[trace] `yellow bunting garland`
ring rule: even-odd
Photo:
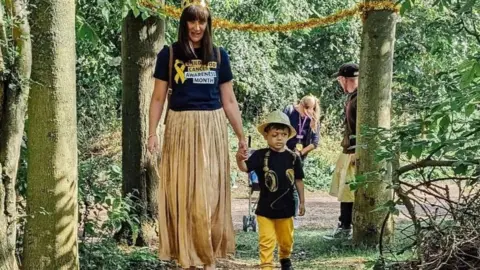
[[[313,18],[298,22],[291,22],[283,24],[265,24],[267,25],[248,23],[237,23],[226,20],[225,19],[217,18],[213,20],[213,27],[216,28],[244,31],[259,32],[285,32],[319,27],[333,24],[349,17],[352,17],[358,14],[365,14],[370,11],[390,11],[398,13],[400,9],[400,6],[390,1],[378,1],[374,2],[360,3],[354,7],[349,9],[338,11],[331,15],[320,18]],[[141,5],[154,11],[158,11],[162,9],[166,16],[179,19],[182,13],[182,9],[167,5],[161,6],[155,5],[150,2],[143,1]]]

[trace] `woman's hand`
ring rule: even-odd
[[[248,148],[246,143],[245,140],[239,139],[239,146],[236,155],[236,159],[239,170],[243,172],[248,172],[248,169],[245,161],[248,159]]]
[[[240,162],[243,161],[247,160],[248,158],[248,156],[246,155],[239,149],[236,154],[236,160]]]
[[[148,137],[148,143],[147,147],[150,153],[152,154],[157,152],[158,148],[158,139],[156,134]]]
[[[238,150],[237,155],[239,155],[243,157],[243,160],[246,160],[248,157],[248,146],[246,141],[245,138],[239,138],[238,145]]]

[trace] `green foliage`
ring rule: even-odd
[[[103,269],[104,270],[119,270],[142,269],[170,269],[169,264],[165,262],[159,261],[157,255],[152,252],[147,248],[143,248],[135,249],[131,251],[123,250],[118,246],[116,242],[109,240],[103,240],[100,242],[84,243],[80,243],[79,247],[80,257],[80,269],[85,270]]]
[[[81,160],[79,167],[79,197],[81,213],[80,216],[83,225],[81,239],[88,239],[98,237],[111,237],[121,229],[123,224],[127,224],[129,229],[135,236],[139,231],[139,217],[133,214],[132,208],[137,207],[134,202],[134,198],[131,193],[127,197],[123,197],[121,190],[122,183],[121,166],[117,160],[111,158],[99,156]]]
[[[320,156],[314,155],[310,155],[312,156],[308,156],[304,163],[304,169],[306,176],[304,180],[304,183],[307,188],[312,191],[317,190],[327,190],[329,189],[332,177],[332,173],[334,169],[334,166],[330,164],[330,163]]]
[[[125,255],[123,254],[114,241],[103,241],[99,243],[83,243],[83,242],[79,244],[80,262],[80,269],[116,269],[128,269],[128,261]]]
[[[144,21],[149,17],[153,16],[157,16],[164,17],[163,10],[159,7],[161,7],[160,1],[154,0],[141,0],[143,1],[135,0],[120,0],[120,5],[122,8],[122,18],[125,18],[128,12],[132,12],[136,19],[139,15]],[[156,10],[152,10],[147,6],[151,6],[159,8]]]
[[[478,10],[479,5],[473,1],[461,1],[454,4],[447,1],[415,1],[415,6],[406,12],[397,27],[397,34],[393,104],[394,108],[394,123],[391,131],[373,130],[367,131],[384,143],[383,148],[378,152],[377,161],[394,159],[396,153],[401,154],[403,163],[416,161],[427,158],[457,160],[463,165],[457,168],[456,173],[468,173],[465,169],[473,160],[478,159],[480,133],[480,65],[479,50],[480,40],[469,28],[476,29],[476,26],[466,26],[467,23],[474,23],[478,13],[471,10]],[[431,8],[433,3],[443,10],[448,7],[449,12],[441,12]]]
[[[394,95],[393,100],[397,119],[405,119],[407,115],[421,114],[426,108],[430,108],[431,102],[445,97],[443,88],[453,85],[459,85],[455,77],[462,63],[470,57],[478,54],[478,43],[459,26],[458,18],[447,13],[441,13],[431,8],[427,1],[421,1],[410,11],[405,13],[397,27],[397,39],[395,51]],[[469,65],[464,68],[468,69]]]
[[[121,7],[119,1],[105,1],[77,0],[77,9],[77,95],[78,135],[81,152],[97,136],[119,125],[121,114],[121,56],[120,52],[121,44],[121,22],[120,17]]]

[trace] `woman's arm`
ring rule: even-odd
[[[310,152],[318,147],[320,136],[320,125],[319,125],[316,132],[314,132],[310,131],[312,135],[311,139],[311,143],[303,149],[302,150],[300,154],[302,155],[300,156],[304,156]]]
[[[305,156],[306,155],[310,152],[316,148],[313,144],[311,144],[301,150],[300,153],[301,156]]]
[[[240,143],[245,142],[245,137],[243,131],[243,126],[238,104],[235,95],[233,91],[233,85],[231,80],[220,85],[221,100],[223,105],[223,108],[230,123]],[[246,148],[246,143],[245,146]]]
[[[156,131],[160,118],[161,118],[167,94],[168,82],[161,80],[155,79],[155,84],[154,89],[151,100],[149,112],[149,136],[149,148],[153,146],[150,145],[150,139],[156,135]],[[153,153],[153,149],[148,149],[152,150]]]

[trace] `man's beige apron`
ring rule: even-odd
[[[348,154],[342,153],[339,157],[337,162],[333,176],[330,190],[329,194],[333,196],[337,197],[338,201],[343,202],[354,202],[354,192],[350,190],[349,183],[355,180],[355,166],[352,162],[353,157],[354,159],[354,154]]]

